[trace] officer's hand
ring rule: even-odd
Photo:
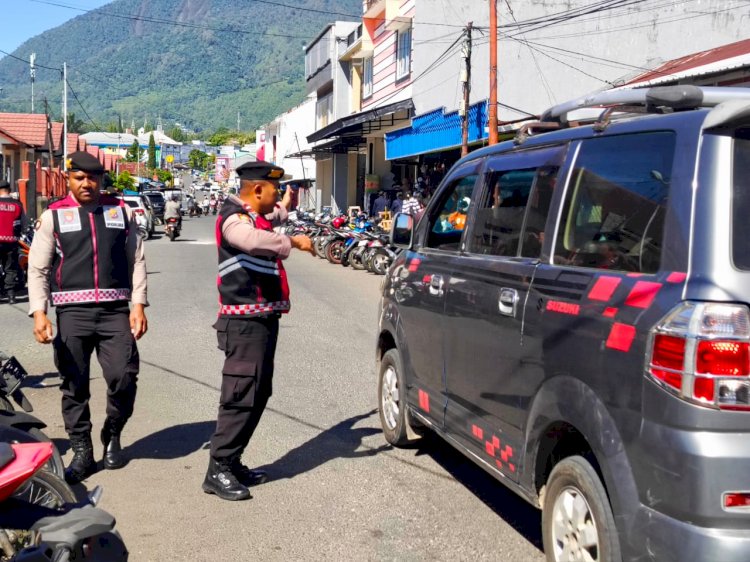
[[[138,340],[147,332],[148,328],[147,319],[144,310],[144,305],[140,304],[134,304],[130,314],[130,322],[131,332],[134,338]]]
[[[285,191],[282,197],[281,203],[288,211],[291,207],[292,199],[292,191],[291,187],[287,186]]]
[[[36,339],[39,343],[48,344],[53,340],[53,330],[52,325],[44,311],[39,310],[34,312],[33,319],[34,317],[34,327],[33,332]]]
[[[308,252],[315,256],[315,252],[311,238],[305,235],[299,235],[290,237],[292,247],[302,251]]]

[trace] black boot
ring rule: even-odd
[[[104,447],[104,453],[103,462],[105,469],[112,470],[118,469],[124,467],[127,461],[122,451],[120,440],[120,436],[123,425],[117,421],[107,417],[101,431],[101,440]]]
[[[65,471],[65,479],[70,485],[79,483],[95,472],[96,472],[96,464],[93,453],[92,436],[88,434],[70,435],[70,442],[71,448],[74,452],[74,456]]]
[[[208,470],[202,486],[204,492],[210,494],[214,494],[223,499],[232,501],[248,499],[252,497],[247,487],[240,483],[231,471],[229,462],[219,462],[211,458],[209,464]]]
[[[267,473],[263,471],[251,469],[243,464],[242,464],[239,456],[232,459],[230,467],[231,471],[240,483],[248,487],[259,485],[265,483],[268,479]]]

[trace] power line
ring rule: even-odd
[[[94,127],[96,129],[101,129],[96,123],[90,116],[81,102],[78,96],[68,80],[66,80],[66,85],[70,90],[74,98],[82,110],[89,121]]]
[[[3,50],[0,50],[0,53],[26,64],[31,64],[30,60],[25,59],[12,54],[7,52]],[[42,65],[35,62],[34,67],[48,70],[52,70],[58,72],[62,72],[62,67],[55,68]]]

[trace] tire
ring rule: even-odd
[[[341,257],[343,252],[344,246],[344,241],[337,239],[328,244],[326,248],[326,257],[330,263],[337,265],[341,265]]]
[[[548,562],[564,562],[578,560],[590,560],[594,562],[622,562],[619,539],[607,493],[597,473],[589,462],[583,456],[573,456],[564,459],[555,466],[547,480],[542,517],[542,531],[544,548]]]
[[[319,237],[315,239],[314,245],[314,249],[317,256],[322,259],[326,259],[325,252],[325,238]]]
[[[0,396],[0,411],[14,411],[15,409],[14,407],[8,398],[4,396]]]
[[[374,254],[371,261],[372,263],[372,269],[375,274],[384,276],[390,266],[391,262],[390,256],[383,251],[379,251]]]
[[[176,237],[175,232],[172,228],[168,232],[168,236],[170,240],[170,241],[174,242]]]
[[[53,442],[53,455],[45,465],[45,469],[62,479],[64,479],[64,471],[65,467],[59,451]],[[28,433],[40,442],[52,442],[50,438],[45,435],[39,428],[33,427],[28,429]]]
[[[378,407],[381,424],[386,442],[398,447],[406,445],[410,442],[408,430],[408,423],[406,403],[406,386],[403,379],[403,371],[399,352],[394,348],[385,353],[381,361],[378,379]]]
[[[360,247],[353,250],[349,258],[349,262],[353,269],[357,270],[361,270],[365,269],[364,262],[363,264],[364,247]]]

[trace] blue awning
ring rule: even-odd
[[[393,160],[432,152],[460,147],[462,141],[461,136],[461,120],[457,110],[446,114],[444,107],[428,113],[412,118],[412,126],[385,134],[385,160]],[[488,137],[488,133],[485,129],[487,122],[487,101],[482,101],[470,106],[469,111],[469,124],[468,139],[469,143],[480,141]]]

